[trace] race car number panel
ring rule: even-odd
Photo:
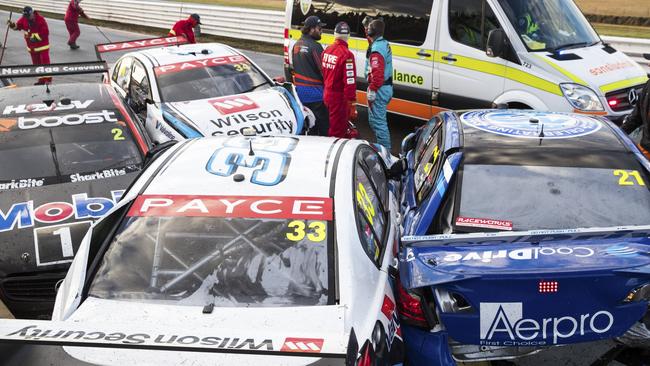
[[[83,238],[91,226],[92,220],[38,228],[34,229],[34,235],[36,262],[36,266],[46,266],[71,262],[80,245]]]

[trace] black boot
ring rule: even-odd
[[[73,43],[69,45],[70,47],[70,49],[75,50],[81,48],[75,43]]]

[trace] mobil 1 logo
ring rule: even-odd
[[[43,266],[67,263],[71,262],[80,245],[83,238],[91,226],[92,221],[83,221],[81,222],[43,227],[34,229],[34,234],[36,261],[37,266]]]

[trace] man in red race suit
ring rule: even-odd
[[[46,65],[50,64],[50,60],[49,51],[50,47],[49,40],[49,30],[45,18],[28,6],[23,7],[23,15],[16,23],[8,21],[9,27],[14,30],[20,31],[21,30],[25,32],[25,41],[32,60],[33,65]],[[36,85],[41,85],[47,83],[51,83],[51,77],[45,77],[39,79]]]
[[[197,14],[191,14],[187,19],[181,20],[175,23],[171,30],[169,31],[168,36],[183,36],[192,44],[196,43],[194,29],[197,25],[201,24],[200,20],[200,16]]]
[[[79,47],[76,43],[76,41],[80,35],[80,30],[78,21],[80,16],[88,19],[88,17],[80,6],[81,0],[71,0],[66,11],[64,19],[65,24],[69,34],[69,39],[67,43],[72,50],[78,49]]]
[[[329,111],[330,126],[328,132],[328,136],[335,137],[349,138],[354,137],[350,133],[348,121],[354,121],[357,119],[356,100],[356,68],[354,55],[348,48],[347,41],[350,35],[350,29],[347,23],[343,22],[339,22],[335,28],[335,42],[324,51],[322,57],[322,65],[324,84],[324,101]]]

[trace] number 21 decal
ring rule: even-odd
[[[623,170],[614,170],[613,175],[621,178],[619,178],[618,184],[622,186],[633,186],[635,185],[644,186],[646,185],[643,179],[638,171],[634,170],[629,171]]]

